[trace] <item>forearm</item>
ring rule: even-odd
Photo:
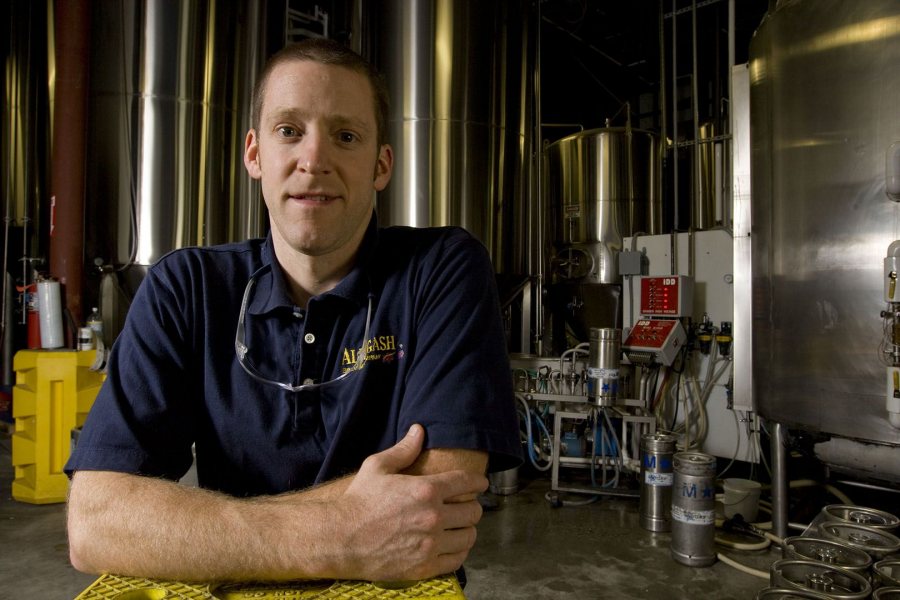
[[[91,572],[114,572],[180,580],[239,580],[331,577],[345,569],[340,528],[347,520],[336,513],[338,506],[323,500],[325,487],[307,497],[302,493],[250,499],[241,499],[165,481],[125,474],[102,472],[78,472],[73,479],[69,507],[69,531],[72,562],[80,570]]]
[[[411,466],[403,471],[407,475],[427,475],[455,470],[462,470],[470,473],[482,475],[486,472],[488,460],[488,454],[482,451],[459,449],[450,449],[439,448],[423,451]],[[478,495],[473,493],[448,499],[449,502],[462,502],[475,499]]]
[[[69,496],[69,528],[71,563],[80,570],[179,580],[279,580],[304,578],[383,579],[422,579],[457,569],[475,541],[475,528],[482,511],[474,497],[488,485],[483,475],[484,457],[455,450],[420,451],[424,433],[417,425],[396,446],[367,458],[357,474],[309,490],[267,497],[240,499],[162,480],[118,473],[85,471],[75,472]]]

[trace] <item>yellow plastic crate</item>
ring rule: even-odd
[[[213,584],[187,584],[175,582],[118,576],[107,574],[102,576],[74,600],[191,600],[198,599],[231,600],[251,599],[262,600],[393,600],[466,600],[455,576],[450,575],[411,583],[406,586],[342,580],[320,580],[265,584],[247,583]]]
[[[15,478],[12,484],[12,497],[19,501],[38,504],[64,502],[68,491],[68,479],[62,469],[71,454],[71,430],[83,424],[103,381],[103,374],[89,370],[96,356],[96,351],[38,351],[24,350],[15,355],[13,365],[16,375],[16,384],[13,390],[13,416],[15,420],[15,430],[12,437],[12,462],[15,469]]]

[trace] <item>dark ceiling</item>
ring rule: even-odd
[[[660,80],[665,81],[668,110],[671,114],[672,58],[672,11],[677,14],[675,31],[680,109],[690,106],[691,75],[692,69],[692,0],[547,0],[541,0],[541,92],[542,114],[544,123],[577,123],[587,129],[604,126],[608,118],[613,125],[624,125],[626,101],[630,104],[633,125],[658,130]],[[701,119],[715,118],[727,89],[728,55],[728,0],[696,1],[698,81]],[[735,63],[747,62],[749,42],[768,7],[768,0],[735,0]],[[545,129],[545,138],[561,137],[567,132],[560,127],[554,131]],[[665,76],[661,69],[660,43],[665,50]],[[660,26],[660,10],[664,13],[662,32]]]

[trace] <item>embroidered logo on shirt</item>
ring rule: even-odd
[[[405,351],[402,343],[397,343],[394,335],[385,335],[381,336],[374,336],[367,341],[363,364],[358,363],[358,358],[363,349],[344,347],[341,365],[343,373],[361,369],[365,363],[376,361],[387,363],[392,363],[404,357]]]

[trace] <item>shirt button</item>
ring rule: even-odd
[[[312,333],[308,333],[304,335],[304,340],[307,344],[311,344],[315,342],[315,337]]]
[[[310,385],[314,384],[314,380],[311,378],[307,378],[303,380],[303,385]]]
[[[293,314],[293,315],[296,319],[301,320],[304,318],[304,315],[302,311],[295,311]]]

